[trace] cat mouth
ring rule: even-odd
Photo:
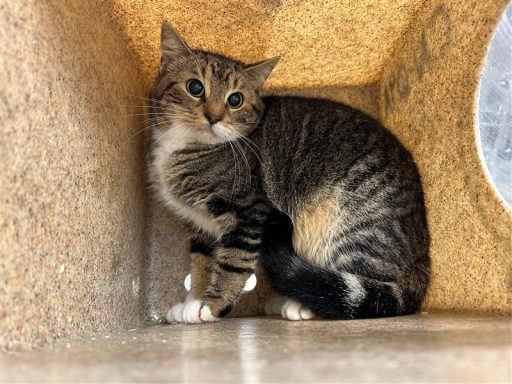
[[[215,123],[213,124],[208,124],[204,125],[199,129],[203,132],[209,133],[210,134],[216,137],[219,136],[217,124]]]

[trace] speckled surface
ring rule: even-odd
[[[420,4],[421,0],[407,0],[383,1],[365,0],[355,1],[321,0],[306,1],[294,0],[224,0],[218,1],[196,0],[153,1],[149,0],[112,0],[112,13],[125,33],[128,43],[139,56],[142,73],[150,79],[154,77],[159,65],[159,35],[161,20],[166,19],[174,24],[189,44],[195,47],[216,51],[244,61],[254,62],[277,55],[284,55],[267,83],[269,89],[291,88],[296,89],[319,87],[366,85],[378,80],[380,72],[394,45],[406,28],[411,17]]]
[[[19,353],[0,356],[0,382],[105,382],[234,383],[300,383],[369,382],[388,383],[392,382],[415,383],[511,383],[512,337],[509,317],[434,315],[430,314],[373,320],[292,322],[273,318],[231,319],[215,324],[160,326],[133,330],[128,332],[100,335],[75,343],[59,343],[55,348],[29,353]]]
[[[143,318],[144,203],[140,139],[127,140],[135,131],[137,118],[129,116],[126,107],[142,94],[136,62],[126,49],[103,2],[59,1],[0,2],[0,170],[0,348],[26,347],[48,342],[58,337],[83,335],[107,330],[120,329],[140,324]]]
[[[433,280],[424,308],[512,312],[512,217],[496,196],[485,176],[477,151],[475,135],[475,117],[476,93],[480,71],[490,38],[508,1],[466,1],[447,0],[426,2],[415,23],[399,45],[392,60],[388,62],[382,75],[380,119],[394,131],[415,156],[425,186],[427,210],[432,240],[431,254],[433,265]]]
[[[183,1],[116,0],[87,2],[58,0],[0,3],[0,68],[0,128],[0,347],[28,347],[66,336],[71,337],[140,325],[143,317],[162,316],[166,308],[184,295],[182,280],[187,271],[186,247],[180,226],[160,205],[146,205],[142,172],[143,159],[140,135],[128,138],[142,128],[139,113],[158,64],[159,25],[162,19],[172,21],[191,45],[220,52],[249,62],[279,54],[284,55],[265,90],[281,94],[302,94],[327,97],[353,105],[383,120],[413,152],[424,180],[432,238],[433,280],[425,308],[437,308],[511,312],[511,237],[512,221],[485,179],[476,151],[473,117],[478,76],[490,35],[507,1],[349,1],[239,0],[212,2],[203,0]],[[258,290],[246,295],[235,315],[258,314],[269,292],[260,283]],[[145,270],[146,259],[149,264],[147,285]]]

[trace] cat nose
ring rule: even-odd
[[[214,124],[222,119],[224,117],[221,115],[215,114],[209,111],[205,111],[204,114],[210,124]]]

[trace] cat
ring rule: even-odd
[[[149,162],[149,179],[156,194],[168,207],[188,224],[191,230],[192,294],[185,302],[175,304],[166,315],[168,321],[190,323],[213,322],[228,315],[237,303],[247,279],[261,264],[273,289],[282,296],[270,302],[266,309],[289,320],[370,318],[409,314],[418,310],[428,287],[430,270],[429,237],[420,176],[411,155],[392,134],[371,117],[351,107],[328,100],[294,97],[261,97],[262,86],[279,60],[274,58],[253,64],[246,64],[215,53],[190,48],[171,25],[164,21],[161,31],[161,58],[160,69],[150,93],[151,136]]]

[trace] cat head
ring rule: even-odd
[[[161,57],[160,70],[151,92],[152,127],[160,132],[170,129],[176,129],[176,135],[186,136],[188,141],[203,144],[215,144],[233,140],[249,133],[256,127],[264,111],[264,104],[260,96],[260,91],[265,81],[278,61],[278,57],[254,64],[247,64],[213,53],[190,48],[169,23],[163,22],[161,32]]]

